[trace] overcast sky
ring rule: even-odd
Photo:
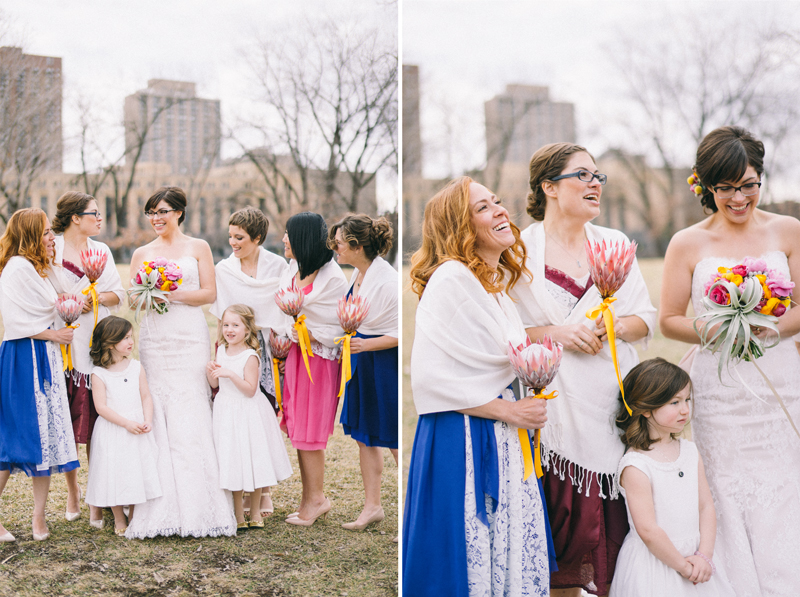
[[[521,2],[474,0],[402,0],[402,63],[420,66],[422,135],[426,151],[424,173],[432,178],[462,173],[466,168],[480,166],[485,159],[483,103],[504,90],[509,82],[549,86],[551,100],[575,103],[578,140],[597,155],[610,146],[619,144],[625,134],[619,122],[633,114],[625,102],[623,84],[611,62],[620,32],[641,38],[643,44],[671,29],[683,27],[690,21],[707,28],[728,27],[730,23],[756,26],[770,19],[800,24],[800,2],[755,1],[737,2],[725,0],[701,2],[658,0],[619,1],[531,0]],[[739,52],[741,39],[731,34],[730,44],[719,48],[719,52]],[[446,124],[457,133],[457,143],[446,143]],[[687,145],[682,152],[690,167],[695,148]],[[792,182],[792,192],[797,196],[796,184]]]
[[[249,112],[249,100],[253,95],[248,68],[243,54],[258,36],[287,27],[303,17],[321,14],[345,15],[379,23],[388,28],[395,28],[397,6],[382,0],[138,0],[132,3],[101,0],[0,0],[3,20],[10,23],[10,37],[3,39],[3,45],[21,40],[27,53],[61,57],[64,81],[64,100],[65,170],[74,171],[80,166],[70,141],[76,132],[75,102],[79,94],[93,99],[101,116],[111,123],[121,123],[124,97],[147,86],[148,78],[167,78],[197,82],[198,96],[221,100],[223,127],[234,125],[237,116]],[[236,155],[235,146],[223,144],[223,158]]]

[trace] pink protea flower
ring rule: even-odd
[[[509,343],[507,353],[512,366],[517,376],[524,385],[538,391],[551,383],[559,368],[562,355],[562,345],[552,339],[546,334],[543,339],[532,344],[528,338],[523,345],[516,347]]]
[[[357,295],[348,297],[342,296],[339,300],[337,310],[337,314],[340,324],[345,332],[350,334],[355,333],[369,312],[369,304],[363,296]]]
[[[57,298],[55,305],[55,308],[58,314],[68,327],[80,317],[84,304],[83,300],[74,295],[64,295]]]
[[[99,279],[105,268],[108,258],[108,254],[102,251],[94,249],[80,251],[80,259],[83,270],[88,280],[93,283]]]
[[[292,339],[283,335],[278,335],[270,328],[269,342],[270,348],[273,358],[275,358],[283,360],[287,358],[290,349],[292,345]]]
[[[635,257],[637,246],[635,241],[629,243],[624,241],[608,243],[604,240],[600,243],[587,240],[585,246],[591,277],[600,294],[604,299],[612,296],[622,286],[630,271]]]
[[[275,301],[278,307],[287,315],[291,316],[296,319],[302,308],[305,296],[303,292],[297,288],[295,280],[293,279],[290,287],[282,289],[276,292],[275,297]]]

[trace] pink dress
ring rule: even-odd
[[[308,358],[313,384],[310,380],[298,345],[293,344],[286,360],[283,393],[283,414],[280,426],[287,434],[294,448],[300,450],[321,450],[326,448],[328,439],[333,431],[338,405],[338,394],[340,379],[340,366],[337,356],[338,348],[330,349],[313,340],[312,347],[315,356]],[[313,283],[303,289],[306,294],[311,292]],[[331,317],[336,317],[335,313],[331,313]]]

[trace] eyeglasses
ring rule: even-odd
[[[145,211],[144,214],[148,219],[153,219],[157,215],[162,218],[166,216],[169,212],[180,211],[175,209],[161,209],[157,211]]]
[[[607,175],[603,174],[596,174],[583,169],[579,171],[568,174],[563,174],[549,179],[552,181],[556,181],[567,178],[576,177],[583,182],[590,183],[596,178],[601,185],[605,185],[607,181]]]
[[[714,186],[713,189],[717,196],[721,199],[729,199],[735,196],[736,191],[740,191],[744,197],[756,195],[758,193],[762,182],[754,182],[752,183],[748,183],[738,187],[734,187],[729,185]]]
[[[97,211],[83,212],[76,214],[76,215],[80,216],[89,215],[93,216],[96,219],[100,219],[102,216],[101,212]]]

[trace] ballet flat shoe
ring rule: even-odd
[[[297,517],[287,518],[285,522],[291,524],[298,526],[312,526],[319,517],[326,518],[327,514],[331,508],[330,500],[326,498],[325,502],[319,507],[314,516],[308,519],[303,519],[298,516]]]
[[[91,520],[90,518],[89,522],[90,526],[97,529],[102,529],[104,526],[104,519],[101,518],[100,520]]]
[[[369,518],[366,522],[362,524],[358,524],[357,521],[347,523],[343,523],[341,526],[346,530],[357,531],[362,531],[369,525],[374,523],[378,523],[385,519],[385,515],[382,507],[378,512]]]
[[[0,543],[6,543],[15,542],[16,540],[15,536],[10,533],[11,532],[6,531],[4,535],[0,536]]]
[[[115,535],[120,536],[124,536],[126,532],[128,527],[126,526],[125,528],[119,529],[115,528],[114,531]]]
[[[243,521],[245,522],[237,523],[237,531],[240,530],[247,530],[250,526],[248,521]]]
[[[65,519],[70,522],[72,522],[80,518],[81,514],[80,509],[80,505],[82,498],[82,491],[79,486],[79,505],[78,512],[74,513],[67,511],[65,513]]]
[[[248,524],[249,528],[264,528],[265,524],[264,524],[263,520],[259,521],[250,521]]]

